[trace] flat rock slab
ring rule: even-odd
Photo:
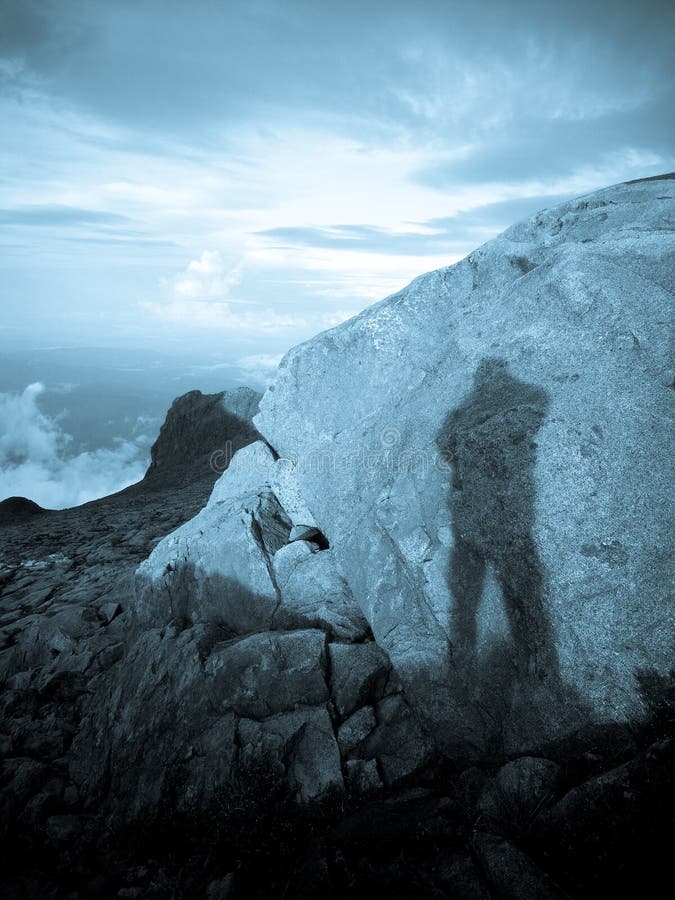
[[[269,770],[287,778],[289,784],[299,801],[306,802],[316,799],[330,791],[341,791],[344,787],[338,750],[330,717],[326,709],[302,710],[273,717],[260,722],[242,719],[239,724],[239,736],[243,765],[253,768],[261,764]]]
[[[224,710],[231,710],[244,717],[262,718],[303,706],[319,705],[328,702],[329,694],[325,679],[325,650],[326,638],[324,632],[307,630],[285,633],[270,633],[256,634],[213,649],[203,668],[209,679],[209,689],[214,705]]]

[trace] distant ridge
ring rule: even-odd
[[[638,184],[643,182],[647,182],[665,180],[675,180],[675,172],[671,172],[653,176],[630,180],[623,183],[627,185]]]
[[[0,501],[0,525],[10,524],[47,512],[47,510],[28,498],[19,496],[13,496]]]

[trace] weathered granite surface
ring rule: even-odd
[[[406,289],[289,352],[261,403],[255,424],[280,456],[296,462],[300,494],[329,543],[337,566],[367,618],[377,642],[391,656],[409,700],[441,748],[451,753],[525,752],[572,733],[584,722],[626,722],[644,715],[639,678],[646,673],[666,674],[672,663],[673,618],[669,521],[672,501],[672,361],[669,340],[675,275],[675,182],[670,178],[615,186],[548,210],[511,228],[452,267],[421,276]]]

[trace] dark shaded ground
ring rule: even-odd
[[[5,898],[147,897],[152,898],[331,898],[354,897],[491,898],[620,897],[655,896],[659,878],[667,879],[670,868],[674,742],[660,739],[674,708],[663,705],[639,734],[626,729],[601,730],[574,751],[568,746],[558,764],[525,758],[500,771],[495,766],[464,768],[438,765],[417,777],[415,784],[369,798],[333,797],[314,807],[302,808],[290,801],[271,777],[253,771],[242,784],[207,810],[177,817],[169,806],[158,820],[137,822],[122,831],[111,831],[92,818],[76,836],[65,830],[40,840],[16,831],[3,842],[2,865]]]

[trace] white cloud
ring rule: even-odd
[[[224,337],[231,333],[239,334],[274,333],[292,330],[306,324],[306,318],[300,315],[277,312],[270,308],[258,309],[254,312],[237,310],[229,303],[174,298],[169,303],[146,303],[145,309],[166,324],[180,325],[192,329],[217,329],[222,331]]]
[[[108,213],[112,220],[68,234],[57,228],[38,235],[24,224],[6,230],[0,249],[8,248],[2,274],[6,297],[0,316],[32,340],[41,327],[51,340],[181,343],[188,332],[193,349],[232,339],[231,353],[283,349],[338,321],[343,307],[356,310],[399,289],[420,273],[451,263],[474,248],[477,236],[471,232],[440,254],[432,231],[428,249],[415,239],[419,255],[380,253],[366,243],[346,242],[344,247],[309,247],[298,241],[270,241],[265,230],[367,225],[394,233],[416,233],[410,222],[424,222],[519,197],[583,193],[595,187],[672,168],[672,156],[665,156],[660,113],[648,106],[655,84],[640,59],[638,68],[612,65],[588,40],[523,41],[513,50],[481,53],[461,36],[455,53],[443,33],[425,29],[397,35],[377,88],[341,104],[330,97],[317,108],[301,104],[306,85],[286,109],[283,89],[274,103],[247,96],[244,115],[235,124],[210,112],[205,121],[174,130],[176,105],[172,97],[169,132],[158,131],[144,119],[123,121],[41,94],[38,80],[31,94],[3,99],[3,160],[13,173],[3,204],[10,208],[44,205],[79,207]],[[482,151],[488,159],[481,178],[450,184],[419,181],[421,170],[467,165]],[[540,124],[543,161],[553,152],[561,167],[535,165],[516,178],[509,149],[536,139]],[[628,114],[643,107],[654,134],[643,134],[639,119]],[[236,339],[258,335],[261,341],[242,350]],[[576,134],[583,136],[582,149],[573,153]],[[456,33],[474,34],[466,20]],[[38,251],[43,265],[33,266]],[[588,130],[576,126],[591,119]]]
[[[232,287],[239,283],[241,276],[241,265],[227,266],[220,252],[207,250],[203,252],[199,258],[191,261],[183,272],[174,278],[173,287],[174,292],[177,297],[189,300],[198,300],[227,297]]]
[[[288,332],[307,325],[308,319],[305,315],[264,306],[257,302],[229,296],[232,288],[242,280],[243,260],[235,264],[228,264],[218,250],[206,250],[171,279],[163,280],[162,285],[171,287],[169,297],[164,301],[150,301],[143,304],[145,311],[165,325],[178,325],[184,328],[221,331],[223,336],[261,333],[268,334]]]
[[[249,381],[253,381],[264,386],[268,385],[273,379],[274,374],[284,354],[253,354],[241,358],[237,361],[237,365],[242,371],[245,377]]]
[[[118,439],[114,448],[76,453],[68,452],[73,439],[61,429],[56,421],[40,412],[37,401],[46,388],[40,383],[33,383],[20,394],[0,393],[0,499],[12,496],[24,496],[48,508],[66,508],[113,493],[141,479],[148,465],[148,438],[141,434],[132,441]]]
[[[61,451],[66,441],[66,436],[60,432],[55,422],[49,419],[40,412],[37,406],[37,398],[45,389],[43,384],[37,382],[29,385],[21,394],[0,394],[0,460],[6,463],[18,462],[26,458],[41,462],[51,459]]]

